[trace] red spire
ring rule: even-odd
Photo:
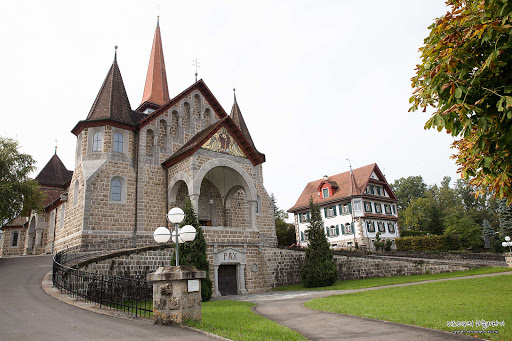
[[[159,24],[159,20],[158,18],[153,43],[144,91],[141,106],[146,102],[148,102],[159,105],[162,105],[169,101],[169,96],[164,59]]]

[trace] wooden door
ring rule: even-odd
[[[236,265],[220,265],[218,271],[218,279],[219,291],[222,296],[231,295],[237,295],[237,282]]]

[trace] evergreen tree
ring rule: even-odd
[[[191,225],[195,227],[196,231],[196,238],[191,242],[183,243],[179,245],[179,265],[191,265],[206,272],[206,278],[201,279],[201,293],[202,301],[205,302],[211,299],[212,293],[212,283],[209,277],[209,265],[206,254],[207,249],[207,245],[205,240],[203,231],[199,224],[196,214],[189,198],[186,198],[184,202],[183,209],[185,217],[180,226]],[[175,254],[174,252],[170,263],[175,265]]]
[[[320,210],[319,206],[314,204],[311,196],[309,203],[311,213],[311,217],[309,222],[308,239],[309,244],[305,256],[304,264],[300,271],[302,282],[306,287],[320,287],[332,285],[336,281],[338,273],[336,265],[326,237],[324,233],[324,225],[320,214]]]
[[[511,205],[507,205],[507,199],[501,199],[503,200],[499,200],[499,225],[502,242],[505,236],[512,236],[512,203]]]

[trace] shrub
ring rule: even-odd
[[[418,237],[403,237],[395,239],[397,250],[402,251],[444,251],[459,250],[464,248],[464,246],[460,239],[456,236],[452,235],[444,235],[440,236],[434,235]]]

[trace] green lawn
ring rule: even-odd
[[[256,304],[246,302],[230,301],[213,301],[202,303],[202,320],[200,323],[196,322],[188,322],[187,325],[199,329],[234,340],[308,340],[300,334],[286,327],[282,326],[251,311],[251,307]]]
[[[381,289],[381,290],[334,296],[308,301],[304,306],[314,309],[395,322],[447,331],[462,330],[485,330],[475,324],[479,320],[506,322],[504,326],[488,327],[486,331],[498,330],[499,334],[477,334],[480,338],[495,340],[507,340],[512,339],[512,306],[510,302],[512,295],[512,277],[508,275],[488,277],[422,284],[405,287]],[[448,321],[473,321],[473,326],[463,327],[447,327]]]
[[[301,284],[279,287],[272,290],[279,291],[304,290],[348,290],[365,288],[396,284],[416,282],[428,280],[440,279],[474,275],[512,271],[512,268],[498,267],[483,267],[470,270],[446,273],[404,276],[384,277],[365,279],[337,281],[334,285],[326,287],[314,288],[306,288]]]

